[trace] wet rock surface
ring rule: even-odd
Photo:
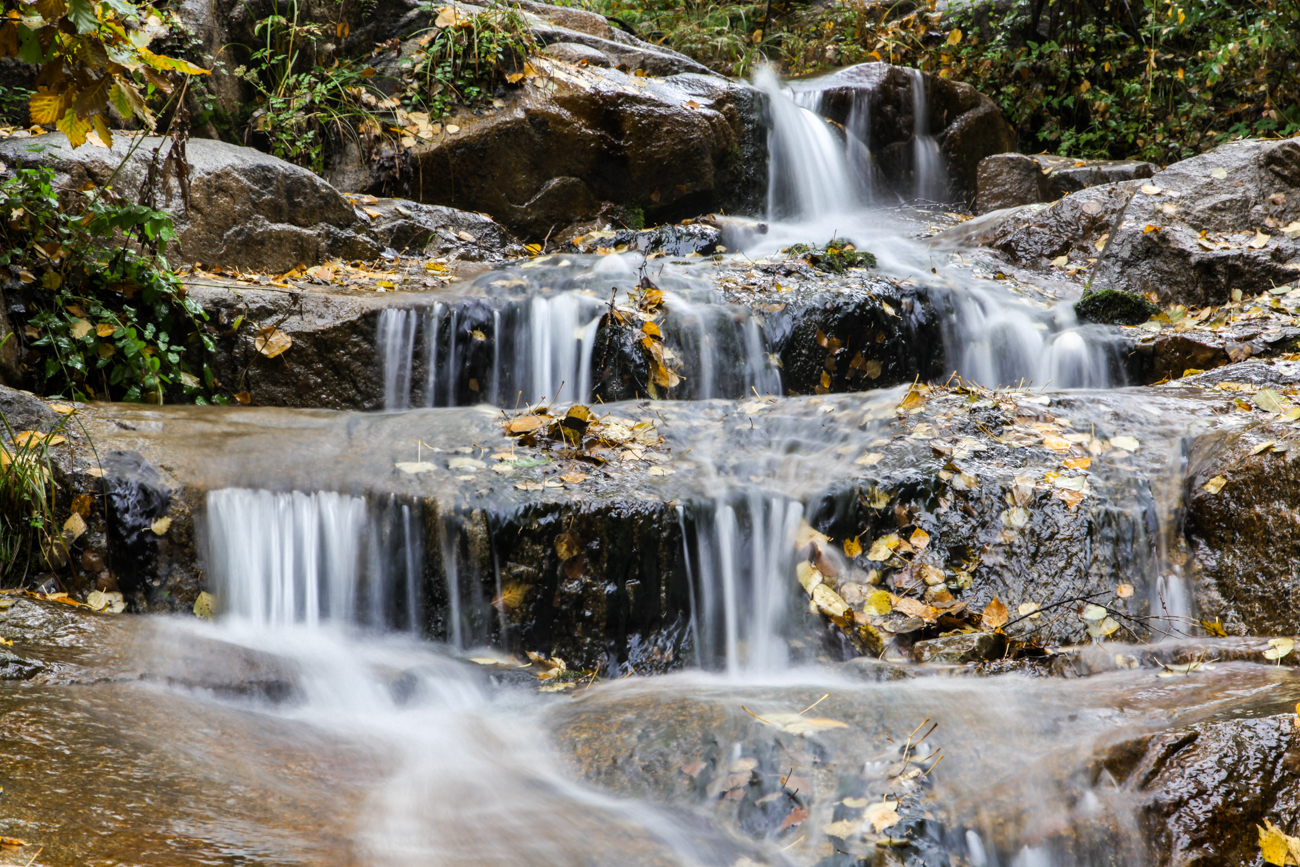
[[[1276,141],[1246,141],[1227,144],[1164,169],[1137,190],[1095,271],[1095,287],[1154,294],[1163,303],[1198,305],[1223,304],[1235,289],[1249,295],[1297,281],[1300,253],[1300,140]]]
[[[976,177],[976,193],[973,210],[977,215],[1000,209],[1056,200],[1085,188],[1151,177],[1160,167],[1141,161],[1086,161],[1048,155],[997,154],[979,161]]]

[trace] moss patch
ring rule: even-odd
[[[1121,325],[1137,325],[1146,321],[1159,312],[1159,307],[1140,295],[1118,290],[1107,289],[1087,295],[1076,303],[1074,309],[1080,321],[1102,324]]]

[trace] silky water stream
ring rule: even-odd
[[[505,653],[532,650],[497,602],[506,586],[492,532],[525,533],[535,498],[471,464],[502,442],[497,406],[588,399],[593,331],[611,290],[628,293],[640,278],[636,262],[616,256],[561,257],[483,276],[465,297],[384,312],[379,331],[390,411],[373,415],[257,409],[115,408],[107,411],[123,449],[146,440],[204,496],[195,511],[206,581],[222,609],[217,620],[78,618],[23,598],[10,605],[2,627],[24,635],[37,668],[24,680],[0,680],[0,833],[37,841],[45,848],[9,862],[36,865],[540,865],[800,865],[901,864],[1042,867],[1159,864],[1144,786],[1164,773],[1158,756],[1137,785],[1124,777],[1149,744],[1248,720],[1259,736],[1300,697],[1292,669],[1229,661],[1195,677],[1160,678],[1140,649],[1111,644],[1062,679],[1011,673],[974,679],[956,667],[839,661],[808,637],[806,598],[794,580],[797,534],[835,505],[834,484],[866,472],[860,457],[887,440],[903,390],[784,399],[760,321],[718,299],[700,263],[666,266],[655,277],[668,296],[668,340],[696,374],[688,402],[610,404],[603,413],[658,420],[674,471],[647,482],[640,468],[581,490],[542,491],[578,513],[604,503],[635,526],[639,508],[666,507],[661,531],[674,537],[685,590],[665,631],[688,670],[647,678],[614,657],[593,682],[548,694]],[[1188,436],[1209,422],[1177,400],[1115,389],[1105,336],[1078,328],[1065,306],[1042,310],[938,265],[872,202],[884,194],[856,130],[870,127],[865,107],[839,139],[815,116],[815,86],[792,95],[763,79],[773,107],[771,229],[750,254],[834,234],[876,251],[885,274],[931,281],[949,305],[944,334],[950,363],[963,375],[994,385],[1023,379],[1100,390],[1026,397],[1096,427],[1123,417],[1144,448],[1131,462],[1094,468],[1093,485],[1108,492],[1105,541],[1089,568],[1125,575],[1170,624],[1190,614],[1175,528]],[[918,134],[916,196],[936,196],[931,145]],[[394,463],[429,460],[437,472],[394,476]],[[909,473],[907,454],[888,457],[870,472]]]

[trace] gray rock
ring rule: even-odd
[[[1153,164],[1142,161],[1083,161],[1048,155],[997,154],[980,161],[977,171],[977,190],[973,210],[978,214],[1015,206],[1054,201],[1074,192],[1090,187],[1149,178],[1159,169]]]
[[[559,60],[574,63],[583,63],[594,66],[607,67],[612,65],[609,56],[594,48],[574,42],[556,42],[548,45],[544,50],[546,54]]]
[[[942,637],[916,642],[913,646],[913,654],[916,661],[955,664],[960,664],[995,659],[1004,653],[1006,645],[1004,637],[995,633],[977,632]]]
[[[1244,141],[1224,145],[1209,152],[1175,164],[1156,174],[1132,199],[1095,272],[1094,288],[1115,288],[1143,294],[1153,291],[1162,303],[1201,306],[1226,303],[1237,288],[1248,296],[1300,279],[1300,140]]]
[[[179,244],[166,252],[172,263],[198,263],[230,269],[282,273],[299,265],[311,266],[332,259],[375,259],[387,249],[411,249],[473,261],[497,260],[524,252],[509,235],[482,215],[388,199],[366,206],[379,212],[378,218],[368,215],[316,174],[253,149],[210,140],[192,140],[186,151],[191,162],[188,203],[171,174],[156,194],[156,205],[174,214]],[[164,159],[169,147],[166,139],[149,136],[118,170],[133,141],[120,135],[111,150],[84,145],[74,151],[61,133],[42,136],[0,142],[0,160],[17,167],[45,166],[55,170],[64,189],[76,190],[89,181],[100,185],[113,177],[113,187],[130,199],[136,199],[147,179],[153,151],[161,146]]]

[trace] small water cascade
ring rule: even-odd
[[[410,505],[391,500],[375,505],[361,498],[332,492],[276,492],[246,489],[223,489],[209,492],[206,502],[208,557],[212,579],[231,617],[258,628],[271,629],[300,625],[313,628],[327,623],[421,632],[423,549],[420,520]]]
[[[912,194],[914,199],[932,203],[942,203],[949,199],[946,167],[937,142],[930,131],[930,115],[924,75],[918,70],[908,68],[906,72],[910,80],[913,113],[912,164]]]
[[[720,666],[728,673],[781,671],[789,665],[788,628],[793,608],[798,602],[788,578],[794,568],[794,537],[804,511],[798,502],[752,490],[738,497],[722,498],[694,509],[679,508],[693,603],[691,623],[698,664],[704,667]]]

